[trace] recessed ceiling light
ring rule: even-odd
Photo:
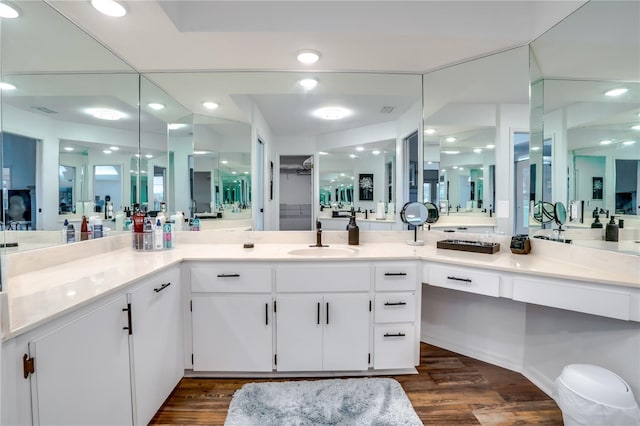
[[[464,170],[464,168],[463,167],[459,167],[458,170]]]
[[[353,159],[356,158],[357,158],[359,157],[353,154],[350,154],[349,157]]]
[[[352,113],[347,108],[337,107],[325,107],[314,111],[313,114],[318,117],[328,120],[338,120],[346,117]]]
[[[110,150],[103,150],[103,153],[107,154],[111,154],[113,152]]]
[[[185,126],[185,124],[179,123],[171,123],[169,124],[168,125],[168,129],[171,130],[176,130],[181,128]]]
[[[306,65],[310,65],[315,63],[319,60],[320,56],[320,53],[316,51],[312,50],[304,50],[297,53],[297,60],[302,63]]]
[[[215,102],[211,101],[206,101],[201,104],[206,108],[210,110],[212,110],[218,108],[219,106],[220,105]]]
[[[432,161],[428,161],[428,162],[426,163],[430,165],[434,163]]]
[[[453,169],[458,169],[458,166],[452,166]]]
[[[68,152],[73,151],[74,151],[74,148],[72,147],[64,147],[65,152],[66,151],[70,151]]]
[[[452,142],[456,141],[456,138],[454,137],[448,137],[444,140],[446,140],[446,142]]]
[[[631,127],[631,129],[636,130],[640,130],[640,125],[635,125]]]
[[[431,135],[435,133],[436,131],[436,130],[432,128],[427,128],[429,129],[425,129],[424,133],[428,135]]]
[[[532,147],[531,146],[531,151],[536,151],[540,150],[540,147],[536,146]]]
[[[604,94],[607,96],[614,97],[619,96],[627,92],[629,90],[626,88],[618,88],[609,90]]]
[[[109,149],[113,151],[115,151],[119,150],[119,147],[115,146],[111,146]]]
[[[146,170],[142,170],[141,172],[142,174],[146,174],[148,172]]]
[[[149,159],[153,158],[153,155],[151,154],[146,154],[145,157]]]
[[[321,151],[320,150],[319,155],[328,155],[328,153],[326,152]]]
[[[358,146],[360,147],[356,147],[356,151],[364,151],[364,147]]]
[[[226,160],[221,160],[221,163],[224,164],[228,164],[228,161]]]
[[[134,156],[137,158],[141,157],[140,156],[139,152],[138,154],[137,152]]]
[[[17,87],[9,83],[4,82],[0,82],[0,90],[15,90],[16,88]]]
[[[118,120],[124,117],[125,115],[119,111],[110,109],[102,108],[94,108],[86,110],[86,112],[92,115],[96,118],[106,120],[113,121]]]
[[[372,154],[374,155],[378,155],[382,152],[378,150],[375,150],[371,152],[373,153]]]
[[[340,176],[343,177],[345,176],[345,173],[340,173]]]
[[[608,145],[612,143],[612,141],[610,140],[602,140],[601,142],[600,140],[600,145]]]
[[[630,140],[622,142],[623,145],[628,146],[635,144],[637,142],[634,140]]]
[[[250,173],[247,171],[245,171],[244,174],[247,175]]]
[[[119,3],[113,0],[91,0],[91,4],[95,9],[104,14],[113,17],[123,17],[126,13],[126,9]]]
[[[149,107],[155,110],[161,110],[165,108],[165,105],[158,103],[153,102],[148,104]]]
[[[299,81],[298,84],[304,88],[306,90],[310,90],[314,89],[317,85],[318,84],[318,80],[314,78],[306,78]]]
[[[460,153],[460,151],[446,150],[441,152],[443,152],[443,153],[451,155],[458,154]]]
[[[481,153],[482,151],[482,149],[478,148],[472,150],[474,151],[472,152],[477,153]]]
[[[235,175],[236,174],[238,173],[235,171],[230,172]],[[235,181],[234,180],[234,182],[235,182]]]
[[[486,148],[489,149],[494,149],[495,147],[495,145],[493,144],[490,144],[486,145]]]
[[[201,155],[209,153],[209,151],[193,151],[193,154],[197,155]]]
[[[11,19],[16,18],[19,16],[19,12],[14,8],[4,3],[0,3],[0,18],[6,18]]]

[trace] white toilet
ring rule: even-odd
[[[595,365],[583,364],[573,364],[565,366],[560,376],[556,379],[554,396],[563,414],[563,418],[565,426],[578,425],[599,426],[632,425],[636,426],[640,425],[640,409],[629,386],[621,377],[606,369]]]

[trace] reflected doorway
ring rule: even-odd
[[[280,167],[279,190],[280,197],[279,214],[279,230],[312,230],[312,196],[313,192],[312,187],[312,155],[303,155],[301,156],[280,156]]]
[[[95,207],[95,212],[102,213],[109,213],[108,206],[110,202],[112,212],[122,208],[122,182],[121,167],[118,165],[96,165],[94,168],[94,185]]]

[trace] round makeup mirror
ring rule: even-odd
[[[567,215],[566,209],[563,203],[561,202],[556,202],[554,206],[554,215],[553,217],[555,222],[559,227],[559,229],[562,229],[562,225],[566,222],[566,213]]]
[[[407,202],[400,211],[400,217],[403,223],[410,225],[414,227],[414,240],[407,240],[407,244],[412,245],[424,245],[424,241],[420,240],[417,240],[417,227],[428,221],[429,210],[424,204],[417,202]]]
[[[555,205],[548,202],[539,201],[534,205],[532,217],[536,222],[544,224],[549,223],[555,219]]]
[[[426,207],[427,211],[426,223],[431,224],[437,222],[439,218],[439,210],[437,205],[431,202],[425,202],[424,205]]]

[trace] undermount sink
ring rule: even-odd
[[[347,256],[357,254],[357,250],[355,249],[344,247],[309,247],[307,248],[296,249],[288,251],[289,255],[319,257],[326,256]]]

